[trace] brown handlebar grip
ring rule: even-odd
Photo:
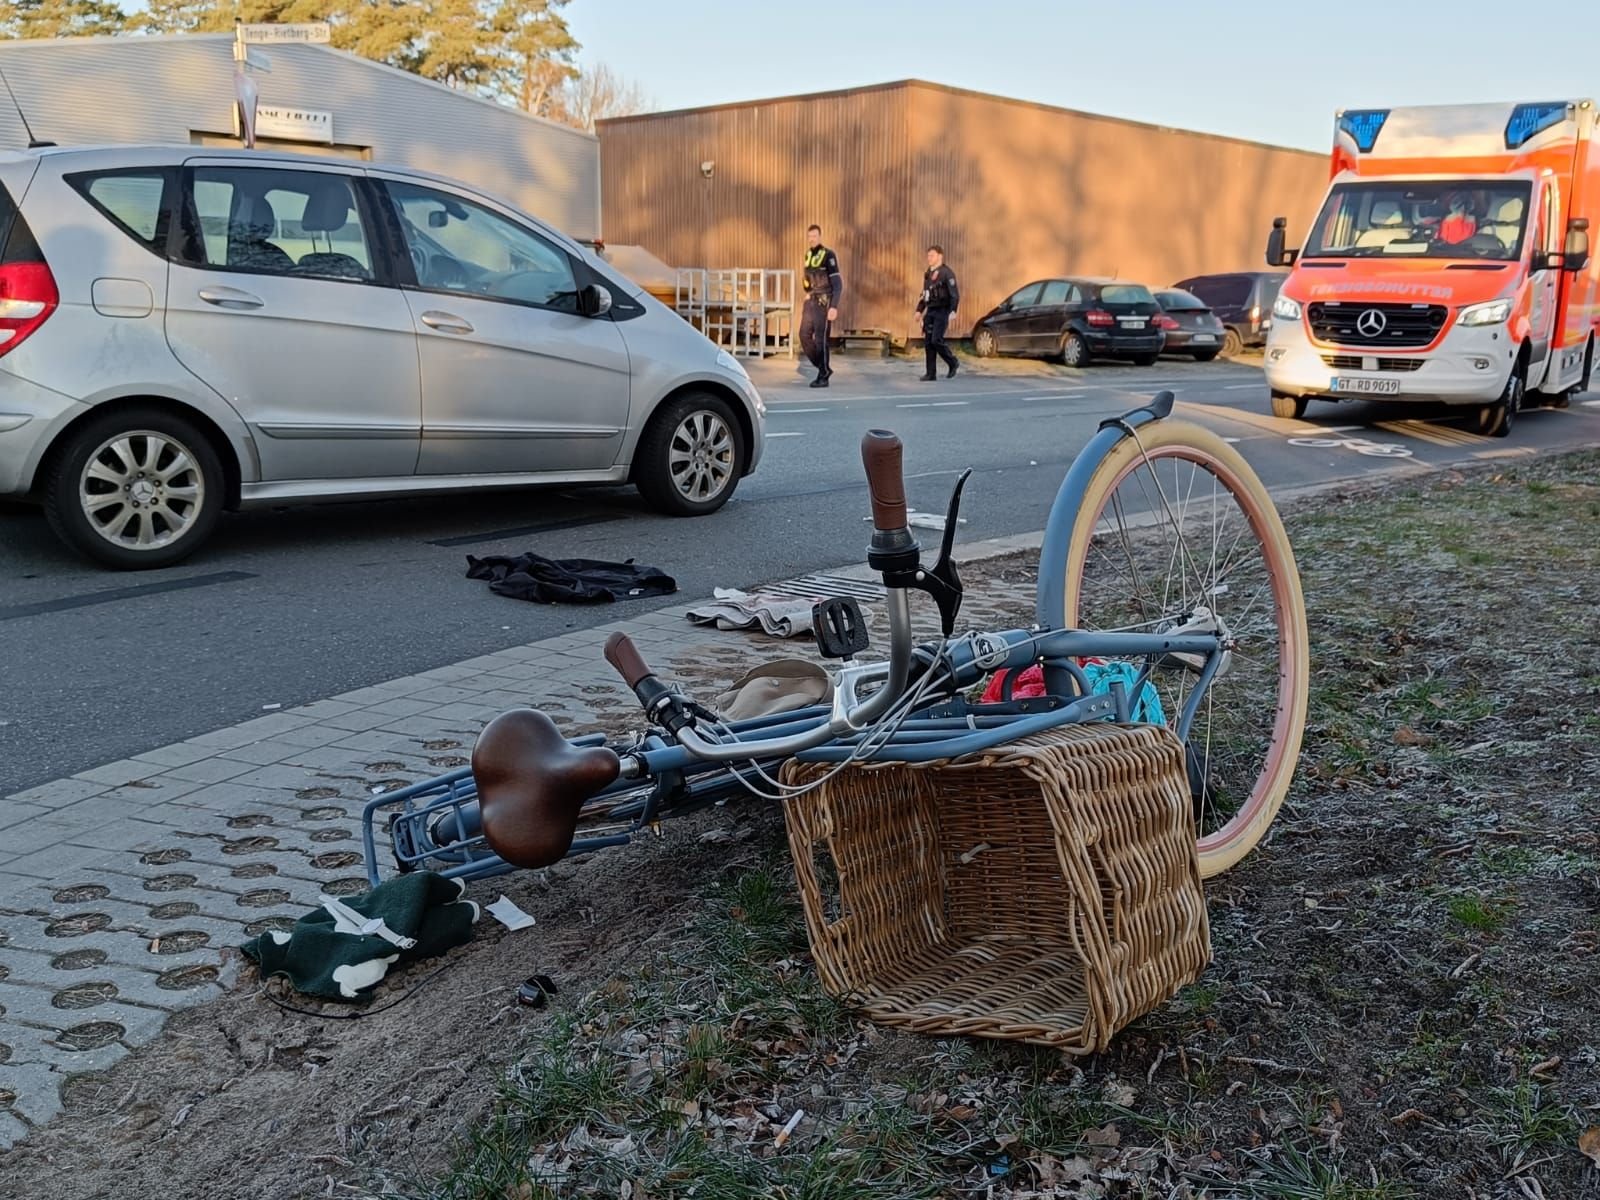
[[[861,445],[862,458],[867,477],[871,502],[873,524],[876,529],[888,531],[906,529],[908,521],[902,466],[902,442],[894,433],[883,430],[870,430],[864,435]]]
[[[631,689],[636,688],[640,680],[653,674],[633,642],[625,633],[616,632],[609,636],[604,645],[604,656],[609,664],[616,670]]]

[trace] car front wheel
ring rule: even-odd
[[[220,459],[209,439],[187,419],[157,409],[125,409],[92,421],[75,432],[52,461],[45,482],[43,498],[47,519],[62,540],[92,560],[120,569],[150,569],[174,565],[191,555],[211,534],[220,516],[224,498],[224,478]]]
[[[669,402],[654,415],[642,436],[635,456],[634,483],[652,507],[673,516],[700,516],[716,511],[732,496],[743,473],[747,452],[736,418],[726,402],[713,394],[697,393]]]
[[[973,336],[973,342],[975,353],[980,357],[987,358],[996,356],[998,352],[997,340],[992,330],[986,327],[977,330]]]

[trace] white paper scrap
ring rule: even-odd
[[[502,894],[495,903],[488,905],[486,910],[511,931],[518,931],[534,925],[536,920]]]

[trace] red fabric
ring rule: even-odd
[[[1046,694],[1044,684],[1042,668],[1036,664],[1026,668],[1018,674],[1012,693],[1012,699],[1040,698]],[[987,703],[1001,702],[1003,695],[1003,689],[1006,679],[1016,673],[1003,670],[996,673],[991,679],[982,696],[982,702]]]
[[[1002,701],[1004,684],[1008,677],[1016,674],[1016,681],[1013,687],[1011,698],[1017,700],[1045,697],[1046,693],[1041,665],[1035,664],[1026,668],[1019,673],[1005,670],[998,671],[991,678],[981,698],[980,703],[996,703]],[[1097,657],[1080,659],[1080,665],[1104,665],[1105,660]]]
[[[1473,217],[1466,214],[1452,214],[1441,222],[1439,229],[1440,240],[1452,245],[1466,241],[1476,233],[1477,225]]]

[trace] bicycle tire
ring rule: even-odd
[[[1218,514],[1231,498],[1261,553],[1266,579],[1260,587],[1270,587],[1276,661],[1258,669],[1237,649],[1231,663],[1243,663],[1269,685],[1268,668],[1277,675],[1271,726],[1253,781],[1248,756],[1235,770],[1238,791],[1250,781],[1249,794],[1224,823],[1208,832],[1204,803],[1211,790],[1213,698],[1228,676],[1216,679],[1190,730],[1191,789],[1196,767],[1202,775],[1196,797],[1197,851],[1202,877],[1212,877],[1236,864],[1258,844],[1280,808],[1295,772],[1306,718],[1309,684],[1309,649],[1304,600],[1290,542],[1268,492],[1240,454],[1214,433],[1186,422],[1166,420],[1145,425],[1113,447],[1090,475],[1068,539],[1062,628],[1115,627],[1084,620],[1085,596],[1097,602],[1098,580],[1087,582],[1090,555],[1108,505],[1112,504],[1137,585],[1138,568],[1118,489],[1137,478],[1151,498],[1153,519],[1143,522],[1151,529],[1173,528],[1171,561],[1188,556],[1182,523],[1189,513],[1199,472],[1214,479],[1211,507],[1211,586],[1197,569],[1198,596],[1207,595],[1224,623],[1229,619],[1218,600],[1230,590],[1223,572],[1246,571],[1230,566],[1245,533],[1241,532],[1223,564],[1217,564]],[[1164,497],[1163,475],[1170,461],[1175,485],[1181,482],[1182,465],[1190,464],[1190,480],[1180,507]],[[1239,614],[1236,635],[1243,641],[1254,598]],[[1204,758],[1193,747],[1202,718],[1206,721]],[[1248,644],[1267,645],[1265,636]],[[1157,485],[1152,495],[1145,477]],[[1160,607],[1171,607],[1165,595]]]

